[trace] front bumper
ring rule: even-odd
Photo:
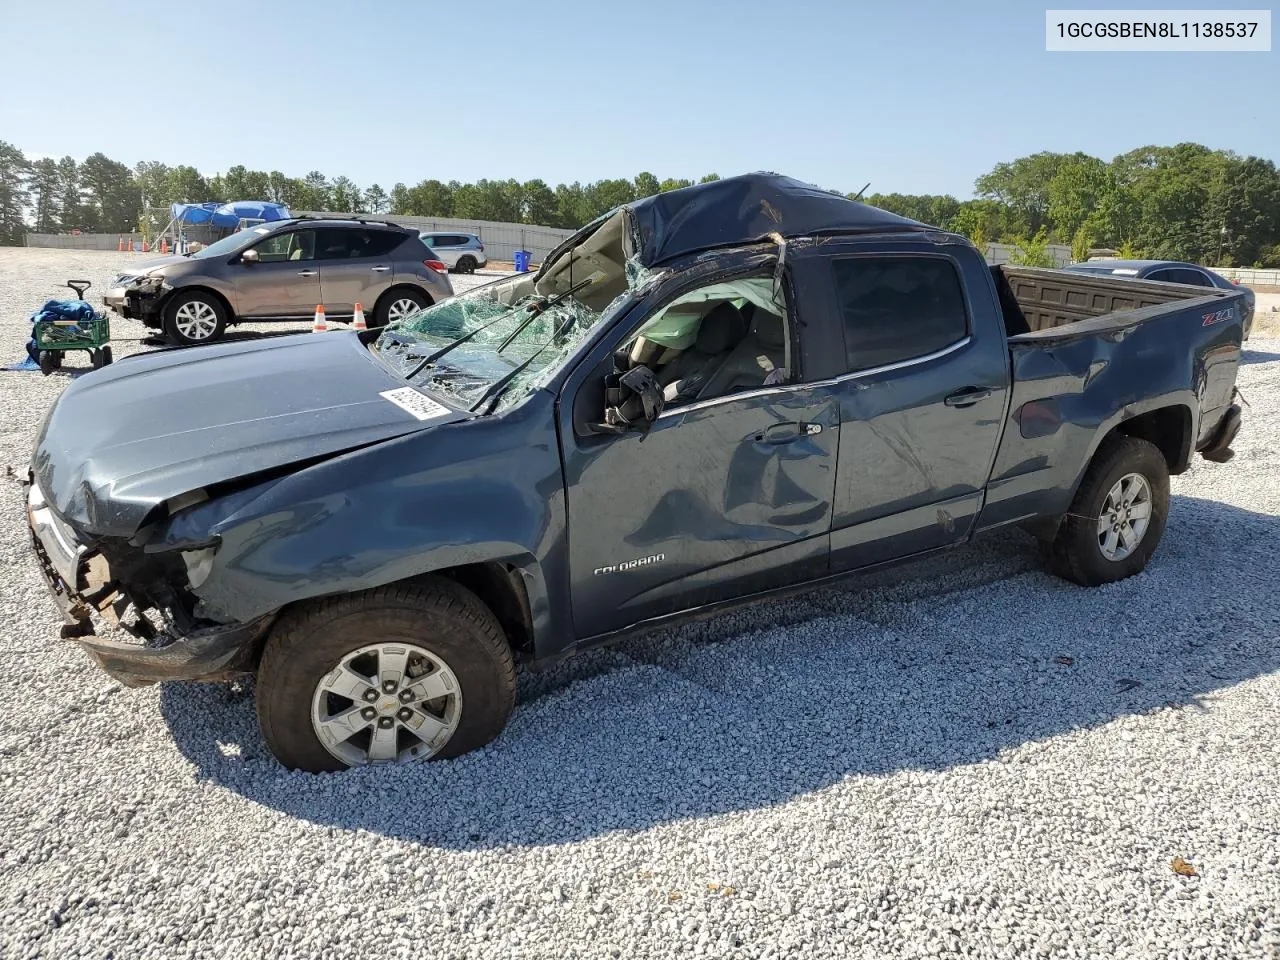
[[[117,286],[109,289],[103,297],[103,302],[105,306],[124,318],[139,320],[152,325],[158,322],[159,314],[159,298],[157,294],[149,290],[144,291],[137,288]]]
[[[270,627],[273,617],[264,617],[249,623],[210,627],[197,630],[158,646],[116,641],[94,636],[78,638],[79,644],[105,672],[126,686],[135,687],[173,680],[220,681],[252,673],[259,641]]]
[[[121,623],[120,615],[131,602],[113,578],[104,558],[79,541],[74,531],[52,512],[34,481],[29,487],[27,511],[32,544],[44,580],[65,623],[64,636],[74,638],[104,671],[126,686],[139,686],[170,680],[223,680],[252,672],[260,642],[274,619],[274,613],[247,623],[200,627],[180,636],[167,631],[131,642],[95,637],[95,614],[130,633],[138,630]]]

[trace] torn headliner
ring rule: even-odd
[[[698,251],[766,241],[772,233],[788,238],[829,234],[936,231],[933,227],[846,198],[791,178],[769,173],[752,173],[663,193],[626,204],[595,219],[566,240],[544,260],[539,278],[566,252],[583,243],[621,209],[625,212],[628,228],[624,235],[624,254],[627,260],[645,267],[656,267]]]
[[[646,266],[660,265],[697,251],[762,241],[775,232],[785,238],[837,233],[894,232],[920,232],[936,229],[781,175],[754,173],[667,192],[626,205],[636,260]]]

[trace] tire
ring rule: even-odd
[[[1142,571],[1157,548],[1167,521],[1170,502],[1169,470],[1163,454],[1153,443],[1135,438],[1116,435],[1105,440],[1091,462],[1070,509],[1048,550],[1050,569],[1059,576],[1085,586],[1095,586],[1124,579]],[[1112,493],[1116,490],[1133,500],[1128,521],[1107,532],[1100,518],[1117,505]],[[1137,529],[1144,500],[1147,505],[1146,527]],[[1135,543],[1124,540],[1123,529],[1138,537]],[[1124,514],[1114,513],[1123,522]]]
[[[496,617],[474,594],[450,580],[433,577],[418,581],[379,588],[359,594],[318,601],[286,614],[274,627],[258,667],[255,702],[262,734],[269,749],[286,767],[312,772],[339,770],[363,761],[331,752],[321,738],[313,712],[330,713],[329,720],[358,708],[377,714],[376,718],[350,720],[361,728],[334,748],[369,754],[379,724],[392,720],[399,762],[418,759],[449,759],[485,745],[501,732],[515,703],[515,670],[511,650]],[[381,653],[360,653],[373,647],[397,649],[409,646],[434,661],[435,668],[425,677],[436,677],[442,663],[455,692],[422,705],[409,701],[414,710],[433,711],[455,724],[445,741],[427,746],[396,720],[405,684],[392,691],[376,690],[377,697],[366,708],[367,685],[355,684],[350,698],[319,693],[321,685],[344,682],[353,674],[339,672],[339,666],[356,654],[351,670],[364,676],[386,675]]]
[[[163,330],[167,339],[179,346],[192,346],[214,342],[222,336],[229,320],[226,309],[216,297],[199,291],[192,291],[174,295],[164,308]]]
[[[101,361],[101,366],[110,365],[113,361],[113,356],[112,349],[108,344],[100,349]]]
[[[59,352],[45,350],[39,352],[39,366],[43,375],[47,376],[61,367],[61,356]]]
[[[407,306],[410,302],[415,310],[430,306],[433,302],[430,296],[414,288],[408,287],[398,287],[387,292],[379,300],[374,310],[372,326],[376,328],[385,327],[389,322],[399,319],[411,311]]]
[[[458,261],[455,268],[459,273],[474,274],[477,267],[477,261],[473,256],[467,255],[463,255]]]

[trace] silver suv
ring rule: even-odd
[[[421,240],[452,270],[459,273],[474,273],[477,268],[486,266],[487,262],[483,244],[478,237],[472,234],[432,231],[425,231],[420,233]]]
[[[416,232],[388,222],[302,218],[246,228],[189,255],[168,257],[143,263],[116,277],[103,302],[121,315],[162,330],[169,340],[180,345],[204,344],[220,338],[229,325],[244,322],[310,320],[321,303],[329,318],[351,320],[356,302],[361,304],[369,327],[379,327],[453,295],[445,264],[428,249]]]

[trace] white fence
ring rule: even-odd
[[[998,243],[989,243],[985,255],[987,262],[991,265],[1000,265],[1008,262],[1015,253],[1017,248],[1010,244]],[[1071,247],[1066,245],[1050,244],[1047,249],[1049,254],[1053,259],[1054,265],[1058,267],[1065,266],[1071,262]]]
[[[298,216],[311,216],[321,218],[342,218],[357,216],[373,220],[385,219],[400,225],[423,231],[467,233],[477,235],[485,247],[485,253],[490,259],[512,261],[516,250],[530,250],[533,262],[539,262],[562,242],[577,231],[535,225],[450,218],[436,218],[391,214],[348,214],[328,212],[304,212],[293,212]]]
[[[30,247],[42,247],[64,249],[103,250],[116,251],[122,238],[127,242],[140,245],[142,241],[141,234],[118,234],[86,233],[77,235],[67,234],[50,234],[28,233],[25,237],[25,244]]]
[[[1280,287],[1280,269],[1228,268],[1223,268],[1211,268],[1217,273],[1231,280],[1237,281],[1242,285],[1250,287]]]

